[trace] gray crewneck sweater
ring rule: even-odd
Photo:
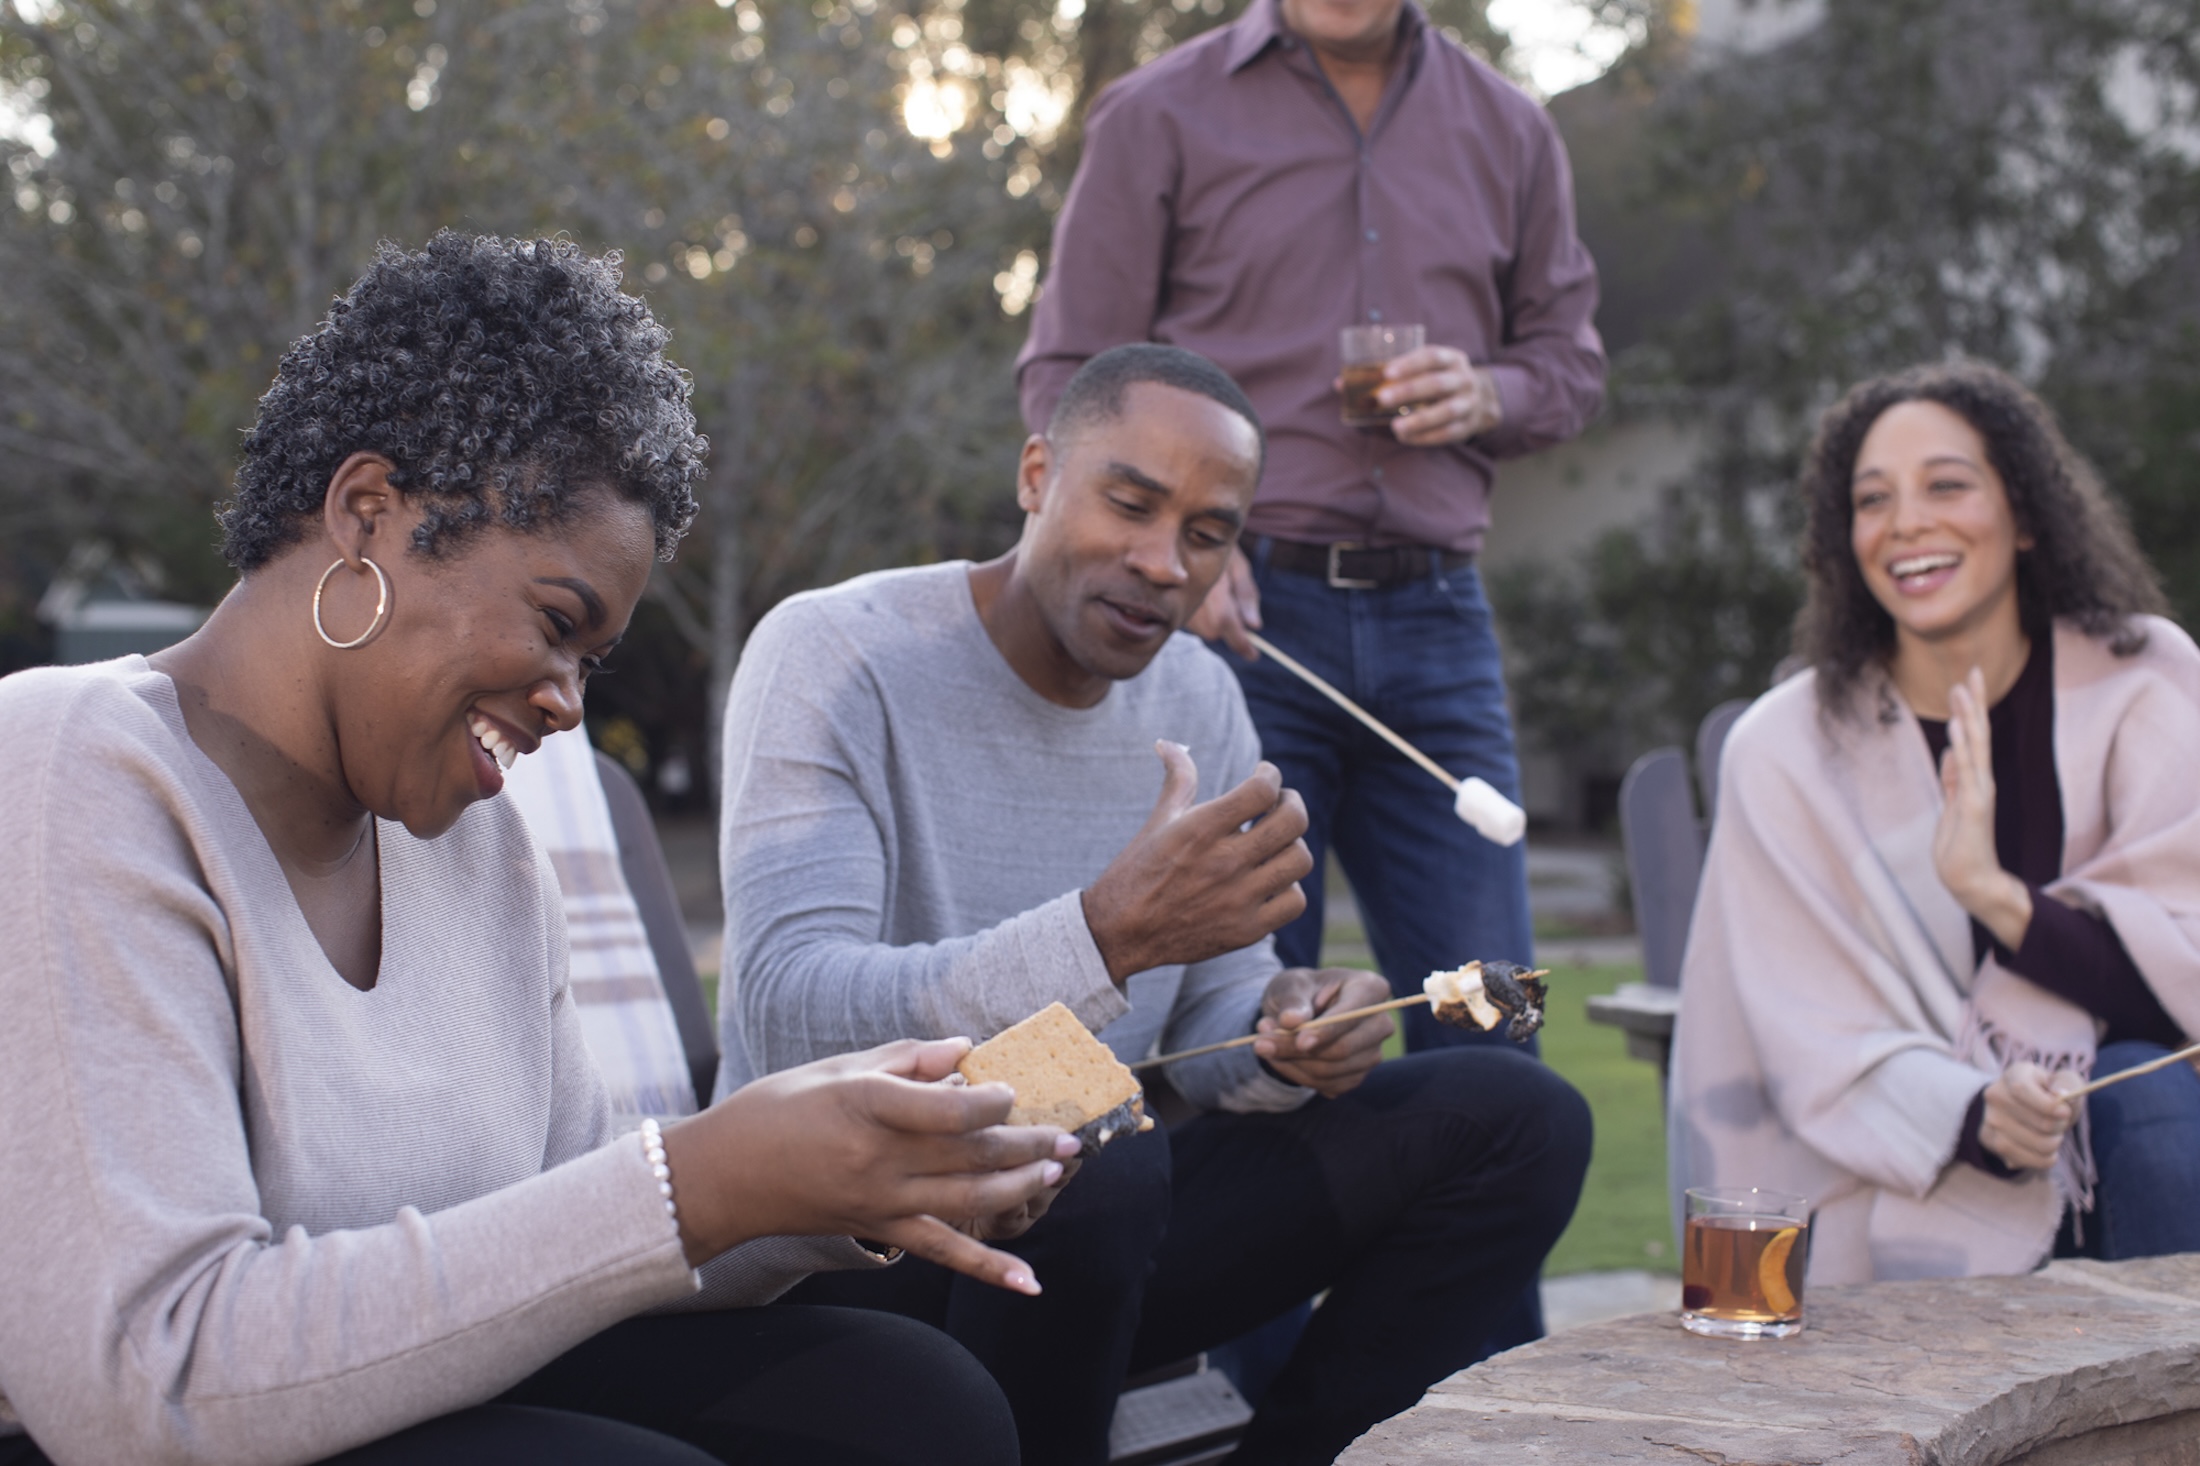
[[[694,1298],[697,1285],[634,1137],[617,1137],[566,988],[564,921],[556,886],[517,813],[501,799],[476,805],[435,841],[380,823],[384,937],[378,984],[359,992],[330,967],[242,797],[188,737],[172,683],[137,657],[91,667],[41,669],[0,680],[0,687],[0,1245],[0,1434],[21,1426],[59,1463],[280,1463],[314,1460],[497,1393],[608,1324],[651,1307]],[[705,1269],[711,1302],[763,1301],[809,1270],[858,1261],[846,1240],[764,1239]]]
[[[875,574],[785,601],[760,623],[745,649],[726,712],[721,862],[726,901],[720,1093],[762,1073],[906,1035],[985,1037],[1061,1000],[1125,1060],[1249,1033],[1278,962],[1269,939],[1199,964],[1152,969],[1115,988],[1083,917],[1081,894],[1144,824],[1163,782],[1154,742],[1165,737],[1191,748],[1205,800],[1245,779],[1259,759],[1257,740],[1233,674],[1194,637],[1174,636],[1141,676],[1112,685],[1098,706],[1074,710],[1045,701],[1008,666],[978,619],[964,562]],[[1170,1081],[1197,1105],[1238,1110],[1289,1109],[1311,1094],[1265,1074],[1247,1048],[1173,1066]]]

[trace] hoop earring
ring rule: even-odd
[[[338,641],[328,633],[322,621],[322,597],[330,577],[345,564],[341,557],[325,571],[317,584],[312,603],[312,617],[314,628],[324,642],[333,649],[346,650],[359,648],[381,631],[388,616],[391,587],[385,572],[370,558],[362,556],[362,561],[376,576],[379,588],[377,605],[369,628],[358,637],[348,641]]]

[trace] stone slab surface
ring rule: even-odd
[[[2049,1450],[2085,1435],[2200,1410],[2200,1254],[2127,1263],[2062,1262],[2027,1277],[1898,1282],[1814,1289],[1805,1297],[1807,1329],[1794,1340],[1743,1343],[1688,1335],[1673,1313],[1644,1314],[1581,1328],[1501,1355],[1437,1385],[1414,1408],[1368,1432],[1339,1459],[1343,1466],[1444,1461],[1670,1463],[1695,1466],[2006,1466],[2036,1451],[2043,1462],[2085,1459]],[[2182,1462],[2141,1443],[2110,1460]]]
[[[2048,1444],[2017,1459],[2009,1466],[2200,1466],[2200,1412],[2183,1412],[2178,1415],[2113,1427]]]

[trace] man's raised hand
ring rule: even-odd
[[[885,1242],[995,1285],[1027,1293],[1040,1291],[1028,1263],[975,1239],[957,1226],[1019,1212],[1065,1179],[1065,1162],[1077,1154],[1078,1142],[1055,1127],[1004,1125],[1014,1097],[1007,1085],[942,1085],[971,1045],[964,1038],[927,1042],[906,1040],[789,1069],[751,1082],[701,1114],[664,1130],[683,1243],[691,1263],[698,1264],[743,1241],[767,1235],[850,1235]]]
[[[1087,924],[1116,984],[1152,967],[1200,961],[1250,944],[1298,916],[1307,903],[1296,882],[1312,871],[1312,859],[1302,840],[1308,821],[1299,795],[1282,787],[1280,772],[1263,761],[1241,785],[1206,803],[1194,804],[1198,774],[1184,746],[1164,741],[1155,745],[1166,769],[1162,790],[1148,822],[1082,896]]]

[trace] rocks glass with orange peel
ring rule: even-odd
[[[1786,1338],[1802,1332],[1803,1298],[1812,1205],[1808,1198],[1754,1188],[1738,1189],[1689,1188],[1682,1258],[1683,1295],[1681,1322],[1691,1333],[1737,1339]]]

